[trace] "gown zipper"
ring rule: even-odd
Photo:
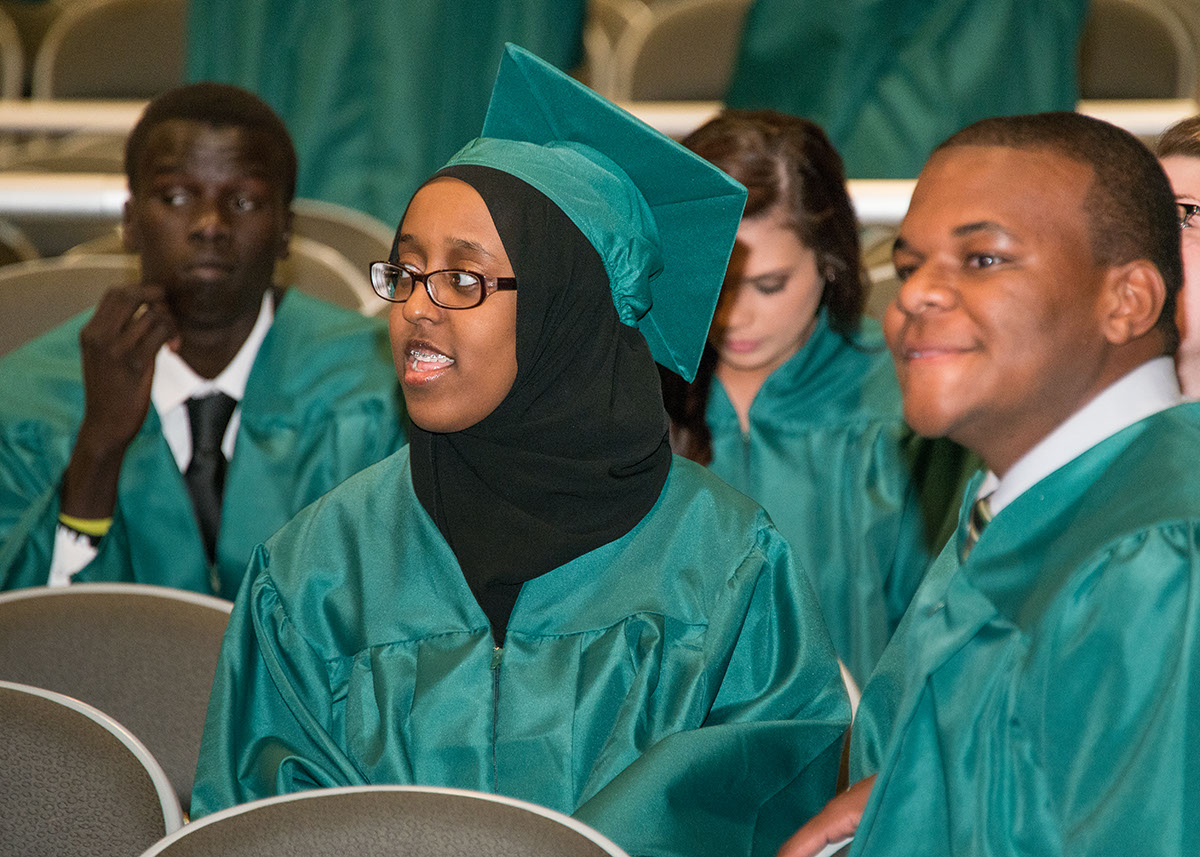
[[[493,786],[495,793],[499,793],[499,783],[497,749],[498,735],[499,693],[500,667],[504,650],[502,646],[493,646],[490,668],[492,675],[492,697],[493,707],[492,744]]]

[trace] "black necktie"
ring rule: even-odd
[[[220,525],[221,508],[226,462],[221,447],[228,423],[238,402],[222,392],[190,399],[186,402],[191,427],[193,452],[184,477],[193,504],[209,562],[214,563],[217,533]]]

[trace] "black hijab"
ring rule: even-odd
[[[567,215],[542,193],[512,175],[490,167],[462,165],[445,168],[434,176],[459,178],[477,191],[486,203],[517,278],[516,379],[508,395],[492,413],[467,430],[436,434],[412,425],[409,440],[414,491],[455,554],[471,590],[490,621],[497,645],[503,645],[505,628],[522,584],[628,533],[655,505],[667,478],[671,457],[656,365],[640,332],[620,322],[601,257]]]

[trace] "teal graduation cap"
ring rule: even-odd
[[[674,141],[519,46],[506,45],[480,138],[469,143],[447,163],[489,166],[516,176],[549,197],[576,225],[602,257],[620,319],[642,332],[656,361],[690,380],[695,376],[748,192],[741,184]]]

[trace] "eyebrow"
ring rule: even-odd
[[[478,254],[493,260],[497,258],[482,245],[477,242],[461,238],[451,238],[447,240],[447,244],[453,248],[470,251]],[[397,240],[397,246],[407,244],[421,246],[421,242],[411,233],[402,233]]]
[[[1017,236],[1007,228],[994,221],[977,221],[958,226],[953,229],[951,234],[955,237],[961,238],[982,232],[998,232],[1014,240],[1018,240]],[[914,252],[907,241],[902,236],[898,236],[893,243],[892,252]]]
[[[751,284],[761,281],[788,277],[792,273],[791,269],[787,267],[765,272],[750,276],[743,276],[738,278],[738,283]]]
[[[951,233],[956,237],[963,237],[980,232],[998,232],[1010,237],[1015,238],[1016,236],[1008,229],[996,222],[992,221],[978,221],[957,226]]]

